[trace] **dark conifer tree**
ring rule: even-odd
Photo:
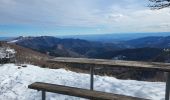
[[[151,2],[149,6],[150,7],[152,7],[150,8],[156,10],[165,8],[170,7],[170,0],[148,0]]]

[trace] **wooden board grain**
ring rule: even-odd
[[[117,67],[129,68],[142,69],[149,69],[161,71],[168,72],[170,72],[170,63],[164,63],[152,62],[148,62],[134,61],[130,61],[116,60],[112,60],[100,59],[96,59],[80,58],[74,58],[62,57],[58,57],[53,59],[48,60],[48,62],[59,63],[66,63],[81,64],[96,65],[97,65],[99,68],[101,64],[102,66]]]
[[[28,88],[38,90],[50,92],[62,94],[67,95],[73,96],[80,97],[84,98],[89,99],[93,98],[93,100],[147,100],[145,99],[134,97],[127,96],[115,94],[102,92],[97,91],[93,91],[85,89],[83,89],[72,87],[65,86],[53,84],[45,83],[37,82],[35,83],[34,83],[28,86]]]

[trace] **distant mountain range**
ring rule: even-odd
[[[49,55],[59,57],[57,56],[72,57],[83,57],[105,59],[114,59],[133,60],[151,61],[153,60],[164,52],[164,49],[169,49],[170,47],[170,36],[164,37],[166,36],[156,36],[140,38],[131,40],[114,43],[109,43],[95,42],[79,39],[72,39],[70,38],[64,39],[48,36],[42,36],[38,37],[19,37],[15,39],[9,41],[9,43],[14,43],[21,46],[35,50],[39,52],[49,54]]]
[[[9,43],[14,43],[18,45],[32,49],[38,51],[42,53],[48,53],[49,55],[56,56],[63,56],[80,57],[89,57],[89,54],[93,53],[106,52],[118,50],[125,48],[123,45],[119,45],[111,43],[108,43],[94,42],[78,39],[62,39],[54,37],[46,36],[42,36],[38,37],[19,37],[13,40],[9,41]]]
[[[126,44],[130,46],[130,47],[139,48],[147,47],[156,48],[170,48],[170,36],[165,37],[161,36],[157,36],[153,37],[147,37],[135,39],[124,42]]]
[[[108,43],[112,43],[126,41],[130,40],[135,39],[146,37],[152,37],[156,36],[157,37],[163,36],[167,37],[165,36],[170,36],[170,32],[159,32],[157,33],[126,33],[122,34],[124,33],[119,34],[121,33],[113,34],[96,34],[90,35],[92,34],[88,35],[76,35],[64,36],[60,36],[60,38],[66,38],[81,39],[91,41],[95,41]]]
[[[119,42],[126,41],[130,40],[135,39],[146,37],[159,37],[164,36],[162,37],[170,36],[170,32],[155,32],[153,33],[118,33],[102,34],[97,34],[81,35],[69,35],[61,36],[63,35],[53,36],[54,37],[55,37],[63,39],[78,39],[90,41],[93,41],[105,43],[115,43]],[[13,37],[1,37],[0,35],[0,40],[8,40],[13,39],[18,37],[19,36]]]

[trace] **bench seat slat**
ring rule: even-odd
[[[51,92],[61,94],[72,96],[80,97],[90,99],[92,98],[96,100],[147,100],[145,99],[139,98],[127,96],[115,94],[102,92],[97,91],[93,91],[85,89],[83,89],[72,87],[65,86],[53,84],[46,83],[36,82],[28,86],[28,88],[37,90]]]

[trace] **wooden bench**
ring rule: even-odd
[[[165,96],[165,100],[170,100],[170,63],[166,63],[152,62],[133,61],[114,60],[98,59],[81,58],[76,58],[60,57],[56,57],[58,58],[48,60],[48,62],[54,63],[75,64],[81,64],[88,65],[90,68],[90,89],[93,90],[94,80],[94,70],[95,66],[100,67],[100,66],[104,67],[102,66],[114,67],[131,68],[136,69],[140,69],[159,71],[166,72],[166,85]]]
[[[45,100],[45,91],[55,93],[62,94],[66,95],[79,97],[88,99],[99,100],[147,100],[145,99],[144,99],[133,97],[121,95],[109,93],[101,92],[97,91],[93,91],[85,89],[78,88],[65,86],[60,85],[52,84],[37,82],[35,83],[34,83],[28,86],[28,88],[33,89],[40,91],[42,91],[42,100]]]
[[[48,62],[52,63],[56,63],[73,64],[81,64],[88,65],[90,68],[90,90],[81,89],[77,88],[63,86],[51,84],[35,83],[29,86],[29,88],[30,88],[43,91],[42,92],[42,95],[44,99],[45,97],[45,91],[57,93],[64,94],[81,97],[90,98],[94,98],[108,100],[106,99],[113,100],[142,100],[142,99],[125,96],[108,93],[98,92],[99,91],[94,91],[94,74],[95,66],[100,67],[106,66],[111,67],[120,67],[125,68],[142,69],[158,71],[166,72],[167,73],[166,78],[166,85],[165,96],[165,100],[170,100],[170,63],[166,63],[148,62],[130,61],[115,60],[97,59],[79,58],[57,57],[57,58],[48,60]],[[72,92],[73,91],[75,92]],[[97,94],[99,95],[96,95]]]

